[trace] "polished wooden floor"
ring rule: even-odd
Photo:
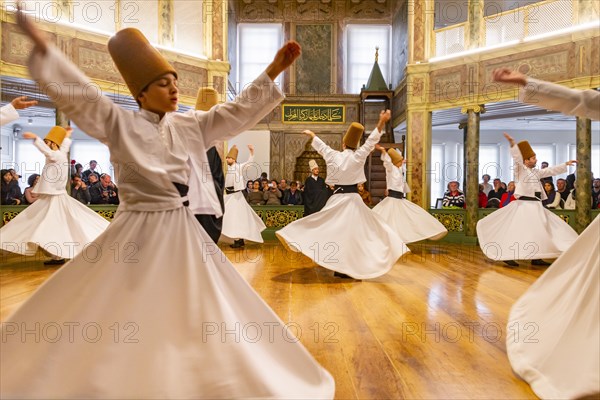
[[[323,366],[332,373],[336,382],[336,399],[519,399],[536,398],[531,389],[512,372],[506,354],[506,324],[510,307],[544,270],[524,263],[518,268],[509,268],[485,260],[478,247],[446,244],[411,245],[412,252],[400,259],[391,272],[380,278],[362,281],[346,280],[334,277],[332,272],[317,266],[304,256],[286,252],[277,242],[261,245],[249,245],[243,250],[221,247],[244,277],[288,325]],[[3,254],[0,270],[0,319],[3,320],[58,268],[42,265],[43,256],[27,257]]]

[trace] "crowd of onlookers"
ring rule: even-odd
[[[84,171],[81,164],[75,163],[71,164],[71,196],[84,204],[105,205],[119,205],[118,189],[112,180],[111,176],[107,174],[102,174],[96,171],[97,161],[91,160],[88,169]],[[28,186],[22,193],[19,183],[20,175],[18,175],[14,169],[1,170],[1,178],[2,182],[1,191],[1,204],[6,205],[29,205],[34,203],[38,199],[38,195],[35,193],[34,189],[40,178],[40,174],[32,174],[27,178]]]
[[[574,210],[576,206],[575,174],[569,174],[565,179],[559,177],[556,181],[556,186],[553,177],[542,178],[541,183],[547,198],[542,200],[542,204],[549,209],[555,209]],[[482,176],[482,181],[479,185],[478,204],[480,208],[501,208],[507,205],[514,200],[515,182],[511,181],[507,184],[496,178],[490,183],[491,176],[487,174]],[[459,182],[453,181],[448,184],[448,190],[444,195],[442,202],[442,206],[446,208],[466,208],[465,195],[459,188]],[[591,205],[593,209],[600,208],[600,179],[592,179],[592,184]],[[541,168],[548,168],[548,162],[541,162]],[[541,200],[541,191],[538,196]]]
[[[97,164],[96,160],[90,160],[89,169],[84,170],[81,164],[73,163],[71,169],[71,196],[84,204],[119,204],[118,189],[109,174],[96,172]],[[242,192],[250,205],[303,205],[304,183],[297,181],[268,179],[264,172],[257,180],[247,180],[246,188]],[[22,193],[18,182],[21,177],[14,169],[2,169],[1,174],[1,205],[26,205],[34,203],[38,197],[33,190],[39,180],[39,174],[33,174],[28,177],[28,186]],[[575,181],[575,174],[569,174],[566,179],[560,178],[555,181],[552,177],[541,179],[547,198],[542,201],[544,206],[550,209],[561,209],[570,210],[575,209],[576,198]],[[480,208],[502,208],[514,200],[515,183],[511,181],[507,184],[496,178],[490,183],[491,176],[485,173],[479,186],[478,204]],[[446,208],[466,208],[465,196],[457,181],[451,181],[442,200],[442,206]],[[600,208],[600,179],[592,179],[592,194],[591,199],[592,209]],[[361,183],[358,192],[366,205],[373,206],[371,195]],[[541,168],[548,168],[548,162],[541,162]]]

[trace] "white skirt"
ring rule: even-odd
[[[568,250],[562,254],[513,306],[509,316],[507,330],[507,351],[510,362],[515,372],[531,385],[533,391],[542,399],[570,399],[582,397],[588,394],[600,392],[600,217],[597,217]]]
[[[501,208],[477,222],[477,234],[480,246],[484,254],[492,260],[523,260],[549,258],[557,258],[573,244],[579,235],[565,222],[557,216],[542,206],[541,202],[517,200],[510,203],[505,207]]]
[[[197,222],[190,210],[182,208],[158,212],[123,211],[119,213],[104,234],[97,238],[98,249],[95,253],[84,251],[56,272],[12,315],[1,325],[3,339],[0,366],[2,373],[1,398],[200,399],[262,398],[275,399],[331,399],[334,395],[334,381],[330,374],[318,364],[282,321],[244,280]]]
[[[401,255],[409,250],[396,233],[365,205],[360,196],[354,192],[348,194],[338,194],[331,196],[322,210],[316,213],[295,221],[275,233],[278,239],[290,250],[302,253],[321,266],[350,276],[357,279],[368,279],[383,275],[390,270]]]
[[[266,227],[262,220],[250,206],[240,190],[238,192],[224,196],[224,203],[225,209],[223,218],[222,235],[231,239],[245,239],[263,244],[263,239],[261,233]]]
[[[422,208],[406,199],[399,199],[388,197],[375,206],[372,211],[381,216],[386,221],[405,243],[411,243],[426,239],[437,240],[445,236],[448,232],[444,225]]]
[[[52,195],[41,194],[37,200],[20,213],[0,230],[1,249],[7,251],[30,256],[36,253],[38,246],[54,256],[64,258],[73,258],[85,248],[95,246],[94,240],[110,225],[108,221],[80,202],[71,197],[65,192],[64,194]]]

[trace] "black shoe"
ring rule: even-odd
[[[531,260],[531,262],[532,265],[541,266],[549,266],[552,264],[540,259],[535,259]]]
[[[43,262],[44,265],[61,265],[65,264],[66,260],[64,259],[51,259]]]
[[[336,271],[335,273],[334,271],[334,277],[337,277],[345,279],[355,279],[350,276],[346,274],[341,273]]]
[[[509,266],[514,267],[519,266],[519,265],[516,261],[512,260],[507,260],[509,261],[502,261]]]
[[[229,246],[232,248],[240,248],[244,247],[245,244],[243,239],[239,239],[241,240],[234,240],[234,243]]]

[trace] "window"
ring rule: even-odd
[[[236,85],[236,89],[238,93],[247,85],[256,79],[265,69],[272,60],[272,58],[282,45],[282,24],[240,24],[238,28],[238,73]],[[281,74],[275,82],[280,84]]]
[[[444,165],[445,159],[444,161],[445,144],[432,144],[431,163],[431,167],[430,180],[431,184],[430,199],[431,208],[436,208],[436,200],[439,198],[443,198],[445,191],[445,181],[443,175]]]
[[[346,64],[345,89],[345,93],[360,93],[362,86],[367,84],[375,59],[375,48],[379,47],[379,57],[378,62],[384,78],[388,84],[390,83],[391,59],[391,48],[390,44],[391,36],[391,27],[388,25],[353,25],[351,24],[347,26],[346,35]]]
[[[502,179],[503,174],[501,173],[503,172],[500,166],[499,153],[499,148],[497,144],[493,144],[489,145],[480,145],[479,152],[479,165],[478,178],[480,183],[482,180],[482,176],[486,174],[490,175],[491,179],[500,178]]]
[[[28,186],[27,181],[28,177],[34,173],[41,174],[45,163],[45,157],[33,144],[33,140],[17,140],[15,143],[15,159],[16,165],[13,165],[16,172],[22,176],[18,181],[22,191]],[[7,168],[13,168],[13,166],[11,166]]]

